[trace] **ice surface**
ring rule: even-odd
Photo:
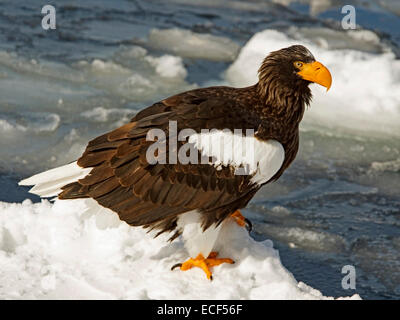
[[[400,172],[400,158],[398,158],[396,159],[391,161],[381,162],[375,161],[377,162],[372,162],[371,167],[371,171],[369,172],[373,171],[378,172],[387,171],[397,173],[395,172]]]
[[[272,224],[265,224],[258,230],[267,234],[275,239],[289,244],[293,248],[299,247],[311,251],[334,252],[342,252],[345,248],[345,241],[339,236],[327,233],[328,232],[310,230],[306,228],[296,227],[288,227],[276,226]]]
[[[196,87],[186,82],[187,71],[181,57],[168,54],[153,55],[140,46],[121,46],[105,58],[83,59],[69,63],[53,62],[42,60],[28,59],[17,54],[0,51],[0,72],[2,76],[2,87],[0,125],[1,138],[0,143],[0,159],[5,171],[24,171],[26,175],[36,173],[77,159],[83,151],[88,141],[97,135],[113,129],[129,121],[134,114],[145,104],[149,104],[167,96]]]
[[[392,12],[397,15],[400,16],[400,2],[397,0],[378,0],[378,3]]]
[[[228,38],[206,34],[195,33],[189,30],[176,28],[172,29],[163,29],[165,30],[155,29],[151,30],[148,37],[148,44],[155,49],[160,49],[169,51],[182,57],[199,59],[205,59],[219,61],[230,61],[234,60],[239,50],[239,45]]]
[[[53,204],[47,201],[33,204],[29,199],[20,204],[0,203],[0,299],[333,299],[323,296],[321,292],[295,280],[291,273],[282,266],[278,253],[273,247],[271,241],[257,242],[250,237],[245,229],[232,222],[224,223],[216,249],[222,257],[231,257],[237,262],[233,265],[224,265],[214,268],[214,280],[210,282],[199,268],[183,272],[179,270],[171,271],[171,266],[188,258],[182,243],[178,241],[171,244],[166,243],[167,235],[154,239],[141,228],[133,228],[118,219],[116,215],[106,209],[85,212],[87,200],[57,201]],[[359,295],[353,295],[351,299],[359,299]]]
[[[297,35],[295,39],[275,30],[265,30],[254,35],[242,49],[238,57],[226,72],[226,79],[235,86],[244,86],[254,84],[257,80],[257,71],[263,59],[269,52],[295,44],[302,44],[308,47],[315,57],[330,69],[333,78],[332,87],[327,94],[323,88],[316,85],[311,85],[314,96],[310,109],[305,113],[305,125],[311,126],[317,123],[326,127],[341,127],[358,130],[400,136],[400,129],[398,125],[400,118],[400,61],[396,59],[395,54],[382,44],[378,46],[377,39],[370,31],[352,31],[349,36],[356,41],[361,41],[364,47],[374,47],[376,51],[382,49],[383,53],[371,53],[360,50],[344,49],[347,45],[343,42],[345,38],[337,36],[333,39],[327,36],[334,32],[323,33],[319,32],[319,37],[315,40],[314,31],[304,29],[292,29],[291,33]]]
[[[134,111],[130,109],[120,108],[113,108],[107,109],[103,107],[98,107],[82,112],[81,116],[92,122],[102,122],[115,121],[118,123],[124,124],[128,122],[134,115]]]
[[[169,55],[155,56],[148,54],[146,49],[136,46],[133,47],[121,47],[113,56],[110,60],[105,60],[96,59],[90,62],[83,60],[75,64],[75,68],[83,72],[89,84],[96,88],[112,94],[118,97],[138,101],[144,101],[153,97],[157,94],[168,95],[171,91],[191,88],[185,81],[187,73],[181,57]]]
[[[398,15],[400,14],[400,5],[398,0],[354,0],[350,1],[346,0],[271,0],[274,2],[288,6],[292,3],[300,3],[309,5],[309,11],[311,15],[316,15],[332,8],[336,8],[340,9],[346,5],[352,5],[358,8],[364,6],[369,7],[373,7],[377,6],[377,4]]]

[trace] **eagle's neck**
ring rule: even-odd
[[[271,79],[273,80],[267,82],[263,81],[259,81],[255,86],[260,103],[257,110],[262,118],[273,118],[278,119],[284,123],[291,126],[298,126],[303,117],[306,106],[308,106],[312,98],[311,91],[307,86],[300,86],[296,84],[290,87],[283,85],[277,80]]]

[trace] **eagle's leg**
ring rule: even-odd
[[[205,272],[208,279],[212,280],[212,272],[210,271],[210,267],[216,266],[225,263],[233,264],[234,262],[232,259],[228,258],[217,258],[218,253],[216,252],[211,252],[207,258],[203,258],[205,257],[200,253],[196,258],[191,258],[186,261],[187,262],[177,264],[172,267],[171,270],[175,269],[176,267],[180,267],[181,270],[184,271],[191,269],[193,267],[199,267]]]
[[[249,233],[252,229],[252,223],[248,219],[243,216],[239,210],[237,210],[230,216],[235,220],[238,225],[242,227],[246,227]]]

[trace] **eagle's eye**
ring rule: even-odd
[[[301,69],[303,65],[303,63],[299,61],[295,61],[297,62],[294,62],[294,66],[299,69]]]

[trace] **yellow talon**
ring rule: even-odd
[[[250,233],[252,229],[252,223],[248,219],[243,216],[239,210],[236,210],[231,216],[240,227],[246,227],[247,231]]]
[[[180,267],[181,270],[184,271],[188,270],[194,267],[196,267],[200,268],[205,272],[208,279],[212,281],[212,273],[209,268],[215,266],[225,263],[233,264],[234,262],[232,259],[228,258],[216,258],[218,254],[217,252],[211,252],[207,258],[203,258],[205,257],[200,253],[196,258],[191,258],[186,261],[187,262],[177,264],[172,267],[171,270],[175,269],[176,267]]]
[[[234,218],[237,224],[242,227],[245,227],[246,223],[245,217],[243,216],[239,210],[237,210],[230,216],[233,218]]]

